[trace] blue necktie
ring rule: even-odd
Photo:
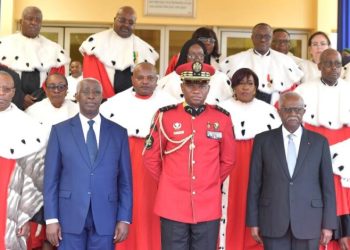
[[[98,149],[97,146],[97,142],[95,133],[93,128],[94,120],[90,120],[88,121],[89,127],[89,129],[87,133],[87,137],[86,142],[88,150],[91,163],[93,164],[95,160],[97,153]]]
[[[288,168],[290,175],[291,176],[292,176],[295,168],[297,156],[296,152],[296,148],[293,139],[294,134],[289,134],[288,137],[289,141],[288,139],[287,159]]]

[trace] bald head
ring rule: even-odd
[[[329,56],[336,57],[340,60],[341,60],[341,54],[336,50],[331,48],[327,48],[329,49],[324,50],[321,55],[320,57],[320,61],[321,63],[327,61],[329,57]]]
[[[40,9],[34,6],[29,6],[24,9],[22,13],[22,17],[20,21],[21,29],[22,34],[27,37],[30,38],[34,38],[38,36],[39,35],[42,23],[42,17],[43,19],[42,13]]]
[[[114,19],[114,25],[113,29],[119,36],[123,38],[127,38],[131,36],[133,32],[135,26],[136,20],[136,14],[133,8],[129,6],[122,6],[118,11]]]
[[[279,103],[279,107],[278,112],[280,116],[283,125],[290,133],[294,133],[301,125],[302,123],[302,119],[305,112],[305,107],[303,98],[298,94],[294,92],[286,92],[280,96]]]
[[[260,23],[256,25],[255,25],[252,30],[252,34],[251,38],[254,45],[254,49],[260,53],[260,54],[264,54],[267,53],[270,48],[272,39],[272,30],[271,26],[265,23]]]
[[[319,61],[318,67],[321,72],[321,77],[324,83],[328,84],[328,85],[332,86],[336,84],[341,74],[342,62],[341,56],[339,52],[331,48],[330,48],[323,51],[320,57],[320,63]]]
[[[8,73],[4,71],[0,71],[0,112],[6,110],[9,106],[10,105],[15,93],[15,90],[14,81],[11,75]]]
[[[155,66],[149,63],[145,62],[142,63],[138,64],[137,64],[133,72],[132,80],[132,84],[135,91],[138,95],[143,96],[151,96],[153,93],[157,85],[157,81],[158,79],[156,70]]]

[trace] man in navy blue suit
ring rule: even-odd
[[[99,82],[92,78],[87,78],[78,83],[76,98],[80,107],[80,113],[74,117],[52,127],[47,149],[45,161],[44,190],[44,202],[47,238],[51,244],[65,250],[99,249],[103,250],[114,249],[114,243],[122,241],[126,239],[132,215],[132,185],[130,159],[127,130],[106,119],[98,113],[102,98],[102,88]]]

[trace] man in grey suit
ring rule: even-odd
[[[276,129],[258,134],[255,138],[252,155],[247,202],[247,215],[246,222],[251,231],[253,238],[260,243],[264,243],[264,250],[318,250],[319,244],[326,245],[332,237],[332,229],[336,229],[336,214],[335,195],[331,161],[328,143],[323,136],[305,129],[301,126],[302,118],[305,112],[303,98],[294,92],[289,92],[282,95],[279,101],[279,112],[283,125]]]

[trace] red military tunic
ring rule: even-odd
[[[149,136],[146,142],[146,148],[144,156],[144,164],[154,178],[159,181],[155,207],[155,213],[162,217],[184,223],[195,223],[215,220],[221,218],[221,184],[230,173],[235,163],[235,142],[232,123],[228,113],[220,108],[209,105],[204,105],[196,110],[184,104],[179,104],[161,109],[157,114]]]

